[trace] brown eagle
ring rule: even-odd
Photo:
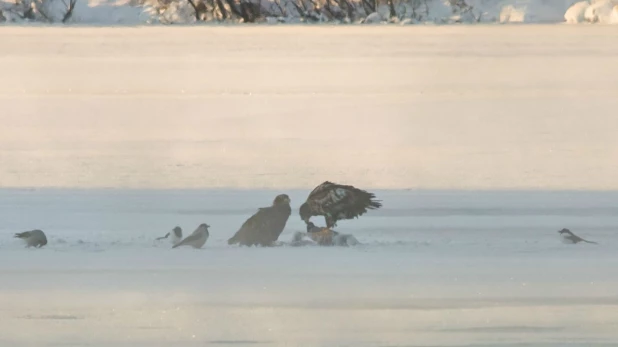
[[[279,194],[274,200],[272,206],[269,207],[259,208],[258,212],[245,221],[241,227],[232,238],[228,240],[228,245],[237,244],[247,246],[259,245],[264,246],[271,246],[278,238],[283,231],[288,219],[291,214],[290,199],[288,195],[284,194]]]
[[[309,221],[312,216],[324,216],[328,230],[336,226],[337,221],[341,220],[357,218],[371,209],[377,209],[383,206],[379,200],[374,200],[376,195],[349,185],[342,185],[326,181],[315,188],[309,195],[305,203],[302,204],[299,211],[301,219],[309,226]]]

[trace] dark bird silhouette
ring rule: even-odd
[[[199,225],[197,229],[190,235],[178,243],[171,248],[176,248],[182,246],[190,246],[194,248],[201,248],[205,244],[209,237],[209,233],[208,229],[210,226],[204,223]]]
[[[247,246],[259,245],[264,246],[271,246],[278,238],[284,229],[288,219],[291,214],[290,199],[288,195],[284,194],[279,194],[273,201],[272,206],[268,207],[260,208],[254,215],[247,219],[233,237],[228,240],[228,245],[237,244]]]
[[[375,200],[375,195],[368,192],[349,185],[341,185],[326,181],[315,188],[309,195],[305,203],[302,204],[299,211],[301,219],[307,224],[312,216],[324,216],[326,223],[326,227],[329,229],[336,226],[337,221],[349,219],[358,218],[369,210],[382,207],[381,200]]]
[[[15,234],[14,238],[19,238],[24,240],[26,244],[26,247],[32,247],[41,248],[47,244],[47,239],[45,234],[41,230],[35,229],[37,230],[28,231]]]
[[[582,242],[594,244],[598,244],[598,243],[591,241],[585,240],[571,232],[569,229],[563,228],[563,229],[558,231],[558,232],[562,237],[564,242],[567,243],[576,244],[580,242]]]

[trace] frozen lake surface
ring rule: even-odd
[[[158,346],[195,345],[421,346],[608,346],[618,344],[618,297],[615,291],[618,285],[618,216],[615,205],[618,193],[586,192],[517,192],[375,191],[386,207],[354,221],[340,223],[338,231],[354,234],[363,245],[349,248],[292,247],[262,248],[230,248],[225,242],[257,207],[267,205],[279,191],[238,191],[212,190],[166,191],[9,189],[0,191],[1,236],[0,245],[0,316],[0,345]],[[188,232],[204,221],[211,225],[211,236],[204,249],[171,249],[167,242],[153,240],[178,224]],[[25,249],[10,233],[39,227],[48,233],[49,243],[44,249]],[[308,191],[289,190],[295,209],[280,240],[289,241],[293,233],[304,229],[296,209]],[[556,231],[567,226],[581,236],[601,244],[562,245]]]
[[[618,83],[618,31],[602,26],[488,26],[332,27],[152,27],[148,28],[42,27],[2,27],[0,37],[0,102],[0,346],[382,346],[538,346],[542,347],[611,346],[618,345],[618,207],[618,136]],[[258,207],[269,205],[276,193],[289,193],[295,210],[280,240],[287,241],[303,227],[296,210],[311,188],[327,179],[376,191],[385,208],[339,226],[337,230],[355,235],[362,244],[352,248],[235,248],[224,243]],[[211,237],[203,250],[175,249],[153,240],[179,224],[187,234],[204,221],[212,226]],[[12,234],[36,228],[44,229],[51,241],[44,249],[25,249]],[[564,227],[600,244],[562,245],[556,231]]]
[[[606,26],[527,25],[519,26],[351,26],[80,28],[42,28],[2,27],[0,65],[4,67],[0,89],[0,187],[14,187],[237,188],[311,188],[324,180],[347,181],[363,187],[445,189],[618,189],[618,154],[617,119],[618,31]]]

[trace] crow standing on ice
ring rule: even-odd
[[[209,233],[208,229],[210,226],[204,223],[199,225],[197,229],[190,235],[184,239],[180,242],[174,245],[172,248],[176,248],[182,246],[190,246],[194,248],[201,248],[205,244],[209,237]]]
[[[14,238],[20,238],[24,240],[26,244],[26,247],[32,247],[41,248],[47,244],[47,239],[45,234],[41,230],[35,229],[37,230],[28,231],[15,234]]]
[[[336,226],[337,221],[349,219],[357,218],[372,209],[377,209],[383,206],[379,200],[374,200],[375,194],[347,185],[342,185],[326,181],[315,188],[309,195],[306,201],[300,208],[300,218],[309,226],[311,216],[324,216],[326,223],[326,227],[330,229]]]
[[[273,201],[272,206],[261,208],[255,214],[245,221],[241,227],[232,238],[228,239],[228,245],[237,244],[247,246],[259,245],[264,246],[271,246],[278,238],[284,229],[288,219],[291,214],[290,199],[288,195],[284,194],[279,194]]]
[[[596,242],[585,240],[571,232],[569,229],[563,228],[563,229],[558,231],[558,233],[562,236],[564,244],[565,243],[575,244],[581,242],[582,242],[594,244],[598,244]]]

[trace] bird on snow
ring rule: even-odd
[[[25,241],[27,247],[32,247],[41,248],[47,244],[47,240],[46,236],[43,231],[36,229],[37,230],[28,231],[15,234],[14,238],[19,238]]]
[[[290,199],[288,195],[281,194],[276,196],[271,206],[267,207],[259,208],[257,212],[245,221],[233,237],[228,240],[228,245],[237,244],[247,246],[259,245],[264,246],[272,246],[284,229],[288,219],[291,214]]]
[[[209,233],[208,229],[210,226],[204,223],[199,225],[197,229],[190,235],[178,243],[171,248],[176,248],[182,246],[190,246],[197,249],[201,248],[205,244],[209,237]]]
[[[369,210],[382,207],[381,201],[374,199],[376,195],[349,185],[342,185],[326,181],[315,188],[309,195],[305,203],[302,204],[299,211],[301,219],[309,226],[311,216],[324,216],[326,223],[326,227],[330,229],[336,226],[337,221],[349,219],[358,218]]]
[[[576,243],[582,242],[594,244],[598,244],[598,243],[591,241],[585,240],[571,232],[569,229],[564,228],[558,231],[558,232],[562,237],[563,243],[574,244],[578,244]]]
[[[178,226],[177,226],[170,232],[168,232],[165,236],[157,238],[156,240],[160,240],[168,238],[170,238],[170,242],[174,245],[178,244],[182,239],[182,229]]]

